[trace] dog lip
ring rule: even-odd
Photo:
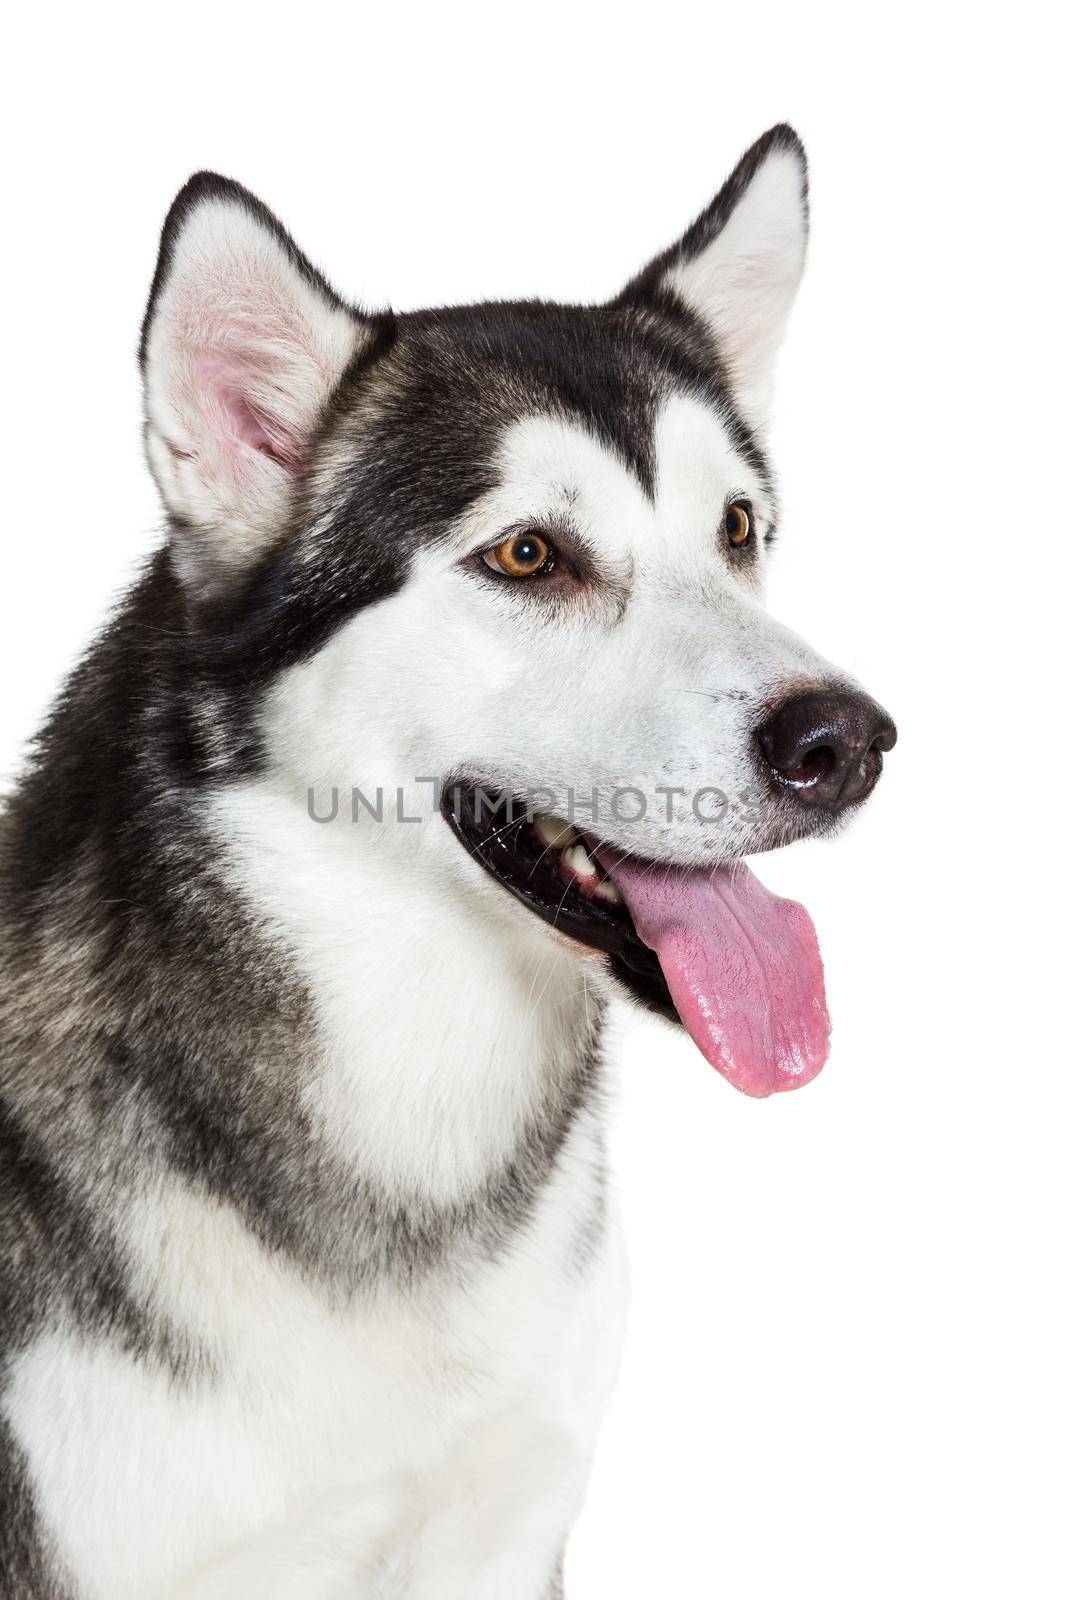
[[[640,940],[622,896],[616,901],[582,891],[559,877],[552,855],[534,832],[532,815],[522,801],[511,800],[511,819],[501,824],[499,808],[506,802],[475,780],[456,778],[445,787],[442,811],[451,829],[474,860],[512,896],[553,929],[593,952],[607,957],[612,971],[639,1001],[670,1020],[680,1021],[656,954]],[[578,830],[593,860],[603,842]],[[491,804],[482,807],[478,797],[485,797]]]
[[[587,932],[585,937],[575,931],[574,936],[596,948],[603,948],[610,928],[616,935],[624,930],[639,944],[625,902],[594,896],[589,884],[577,873],[562,874],[559,869],[576,849],[603,880],[608,876],[596,861],[602,842],[574,825],[558,844],[547,844],[536,815],[523,803],[461,780],[449,785],[445,816],[456,835],[487,873],[540,915],[567,930],[562,924],[579,922]]]
[[[448,802],[441,809],[454,833],[489,875],[500,879],[521,899],[534,898],[524,886],[515,887],[514,878],[521,865],[515,847],[521,840],[521,827],[525,825],[538,834],[537,860],[564,854],[567,843],[583,846],[604,880],[612,881],[599,855],[606,850],[641,865],[686,870],[735,865],[750,855],[771,851],[810,836],[813,831],[806,810],[762,840],[752,841],[743,854],[682,857],[639,853],[624,843],[588,831],[576,821],[566,823],[570,834],[558,844],[549,845],[544,834],[537,827],[538,822],[563,822],[557,818],[530,811],[526,803],[506,790],[495,791],[479,778],[453,777],[441,789]],[[476,795],[486,801],[485,816],[479,819],[476,813]],[[569,885],[554,877],[553,888],[566,889]],[[496,819],[504,807],[507,819],[501,827]],[[626,920],[632,923],[627,910]]]

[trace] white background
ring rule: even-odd
[[[787,511],[770,592],[773,609],[861,678],[898,718],[901,741],[869,810],[844,840],[762,860],[764,879],[807,903],[820,930],[836,1034],[830,1066],[800,1095],[747,1103],[665,1027],[622,1016],[624,1107],[617,1148],[635,1271],[626,1367],[569,1565],[572,1600],[1060,1596],[1064,1595],[1064,1110],[1062,894],[1053,881],[1063,800],[1058,592],[1062,584],[1063,141],[1049,114],[1059,51],[1035,7],[672,6],[322,9],[311,4],[38,11],[9,35],[4,346],[6,393],[0,771],[9,774],[56,684],[160,524],[140,454],[135,343],[163,211],[190,170],[211,165],[257,189],[346,293],[377,305],[533,294],[571,299],[605,296],[687,222],[762,128],[788,117],[809,145],[814,227],[809,269],[783,359],[773,439]]]

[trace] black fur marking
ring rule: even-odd
[[[100,1076],[100,1089],[116,1121],[140,1129],[140,1142],[156,1150],[198,1190],[235,1207],[260,1242],[337,1283],[346,1293],[385,1278],[410,1282],[455,1258],[496,1256],[527,1218],[577,1117],[596,1096],[600,1065],[595,1042],[576,1057],[565,1079],[546,1089],[544,1101],[521,1132],[511,1155],[462,1201],[447,1205],[385,1189],[351,1172],[325,1145],[301,1108],[291,1062],[269,1081],[242,1059],[205,1059],[193,1043],[182,1044],[162,1033],[113,1043]]]
[[[0,1099],[0,1377],[21,1349],[47,1326],[71,1326],[110,1339],[133,1358],[163,1360],[175,1374],[183,1369],[186,1358],[166,1329],[152,1319],[130,1291],[124,1263],[102,1219],[60,1170],[41,1139],[23,1127],[9,1107]],[[49,1553],[49,1542],[39,1522],[25,1460],[6,1422],[0,1415],[0,1596],[18,1600],[66,1600],[69,1593]]]
[[[48,1552],[48,1542],[39,1522],[25,1459],[4,1419],[0,1415],[0,1600],[73,1600],[72,1592],[60,1578]]]
[[[70,1317],[80,1326],[107,1334],[132,1353],[143,1355],[157,1347],[156,1332],[128,1290],[125,1271],[118,1250],[87,1204],[60,1172],[40,1139],[22,1126],[9,1107],[0,1101],[0,1352],[7,1360],[33,1329],[48,1319]]]
[[[802,200],[807,216],[808,194],[806,152],[794,129],[784,122],[768,130],[744,154],[713,200],[674,244],[659,254],[628,284],[619,297],[619,303],[646,304],[666,313],[681,317],[700,343],[708,332],[671,292],[663,288],[663,279],[672,269],[699,256],[721,233],[752,180],[768,156],[775,152],[787,152],[796,159],[802,173]]]

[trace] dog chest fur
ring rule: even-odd
[[[613,1230],[603,1234],[596,1260],[575,1264],[572,1220],[588,1134],[580,1130],[571,1154],[512,1250],[479,1270],[442,1272],[420,1287],[387,1286],[358,1306],[332,1303],[285,1263],[256,1245],[233,1215],[189,1192],[165,1186],[130,1222],[130,1245],[157,1304],[168,1299],[175,1322],[196,1343],[201,1359],[180,1381],[108,1343],[64,1331],[40,1339],[16,1362],[4,1410],[33,1467],[40,1515],[55,1538],[63,1567],[78,1574],[77,1594],[117,1600],[167,1592],[172,1573],[206,1566],[188,1593],[226,1592],[227,1551],[245,1540],[270,1552],[272,1530],[304,1531],[317,1561],[339,1543],[338,1594],[350,1593],[352,1578],[403,1584],[396,1592],[449,1596],[535,1592],[558,1558],[559,1531],[572,1519],[581,1493],[596,1423],[614,1371],[620,1281]]]

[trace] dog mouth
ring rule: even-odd
[[[517,899],[558,932],[607,957],[614,972],[639,1001],[670,1020],[680,1020],[656,954],[639,937],[623,897],[597,859],[600,847],[563,819],[529,812],[523,802],[491,794],[479,786],[458,784],[449,789],[445,815],[457,836],[479,864]]]
[[[663,864],[625,853],[560,818],[530,811],[521,800],[488,792],[483,786],[458,782],[446,790],[445,817],[469,853],[493,879],[554,930],[605,958],[614,976],[638,1002],[684,1027],[706,1058],[738,1089],[757,1097],[801,1086],[822,1070],[829,1048],[829,1025],[817,939],[805,908],[770,893],[743,862],[697,866]]]

